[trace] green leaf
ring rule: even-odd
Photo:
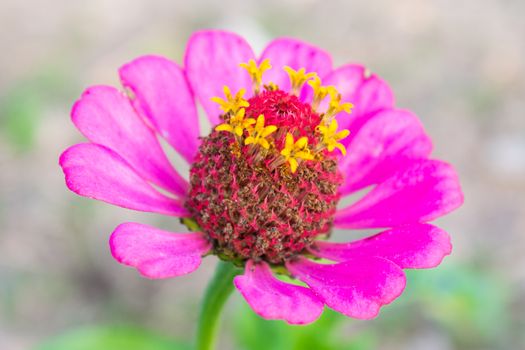
[[[85,328],[75,329],[50,340],[39,346],[34,350],[190,350],[189,346],[136,327],[118,326],[95,326]]]

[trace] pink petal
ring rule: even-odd
[[[192,89],[207,113],[212,125],[219,124],[221,111],[216,103],[210,100],[214,95],[224,99],[223,86],[228,86],[234,94],[242,88],[246,89],[248,96],[252,86],[251,79],[245,70],[240,67],[240,63],[244,63],[255,57],[253,51],[247,42],[241,37],[233,33],[222,31],[202,31],[194,34],[190,39],[186,48],[185,65],[188,79]]]
[[[330,54],[321,49],[309,44],[295,39],[283,38],[278,38],[270,43],[263,52],[259,61],[269,58],[272,68],[266,72],[263,77],[263,82],[267,83],[272,82],[278,85],[281,90],[287,91],[291,88],[288,74],[282,69],[285,65],[297,70],[301,68],[305,68],[306,72],[315,72],[321,77],[329,73],[332,68],[332,60]],[[304,91],[307,91],[311,88],[305,85]]]
[[[365,75],[366,68],[364,66],[356,64],[347,64],[336,69],[327,74],[325,77],[321,77],[324,86],[335,86],[342,97],[342,101],[347,102],[355,103],[357,98],[357,92],[366,80]],[[354,106],[354,111],[352,117],[350,117],[345,113],[341,113],[338,123],[345,129],[350,123],[350,118],[354,117],[357,106]],[[324,99],[319,108],[320,111],[326,111],[330,99],[328,97]]]
[[[375,74],[370,75],[372,76],[367,77],[356,92],[355,99],[355,115],[363,116],[382,109],[392,108],[394,105],[394,97],[390,88],[386,82]],[[351,125],[357,123],[354,120]]]
[[[459,207],[464,202],[457,174],[451,166],[443,162],[435,160],[420,160],[401,170],[376,187],[359,201],[337,212],[334,223],[337,227],[352,228],[370,228],[393,227],[411,223],[431,221]]]
[[[338,114],[337,119],[341,128],[349,129],[351,133],[342,143],[346,145],[350,143],[353,138],[357,135],[360,129],[372,116],[376,112],[383,109],[394,108],[394,96],[387,83],[376,75],[372,75],[366,79],[356,92],[354,100],[349,102],[354,103],[354,108],[350,116],[343,112]]]
[[[184,157],[188,162],[192,162],[199,146],[199,128],[197,111],[192,93],[183,71],[180,67],[173,62],[165,58],[157,56],[142,56],[121,67],[119,72],[123,85],[132,91],[135,98],[133,102],[137,110],[149,120],[159,134],[167,140],[170,145]]]
[[[394,107],[394,99],[393,94],[386,82],[374,74],[369,74],[363,66],[350,64],[338,68],[322,79],[324,85],[331,85],[336,87],[341,94],[343,102],[350,102],[355,105],[350,115],[344,112],[338,114],[337,119],[340,129],[350,129],[351,135],[341,142],[346,145],[353,138],[364,123],[377,111]],[[320,111],[327,106],[328,102],[328,97],[320,107]]]
[[[60,165],[64,172],[68,188],[79,195],[107,202],[122,207],[136,210],[176,216],[188,216],[187,211],[179,201],[165,196],[158,192],[142,178],[117,154],[103,146],[89,143],[75,145],[64,151],[60,158]]]
[[[296,261],[287,263],[289,271],[307,284],[327,306],[350,317],[362,319],[369,319],[377,316],[381,306],[390,303],[402,293],[406,283],[405,276],[400,267],[388,260],[376,257],[356,257],[342,263],[334,264],[318,264],[303,258]]]
[[[191,233],[187,234],[173,233],[138,223],[125,223],[118,226],[112,234],[110,240],[111,253],[116,260],[123,264],[137,268],[141,275],[154,279],[174,277],[190,273],[196,270],[201,265],[201,257],[211,249],[211,245],[204,237],[202,233]]]
[[[135,113],[127,98],[114,88],[107,86],[97,86],[87,89],[73,107],[71,115],[74,123],[80,131],[91,141],[109,148],[117,153],[131,165],[137,173],[147,180],[174,193],[184,196],[187,189],[187,183],[173,168],[166,157],[154,134]]]
[[[446,255],[450,254],[452,248],[449,235],[444,231],[437,227],[427,224],[411,224],[413,225],[401,226],[388,230],[367,238],[347,243],[334,243],[322,241],[316,242],[315,246],[311,249],[312,253],[320,257],[336,261],[345,261],[360,257],[375,256],[387,259],[395,263],[402,268],[429,268],[438,266]]]
[[[275,320],[275,319],[284,320],[290,324],[306,324],[315,321],[321,314],[323,310],[323,304],[315,295],[312,291],[307,288],[300,286],[283,282],[273,277],[270,267],[264,262],[255,264],[251,261],[247,261],[244,275],[236,276],[234,280],[235,285],[251,307],[257,314],[266,319]]]
[[[347,194],[373,184],[380,183],[390,176],[400,168],[415,159],[427,158],[432,150],[432,144],[417,117],[408,111],[396,110],[385,110],[375,114],[360,130],[347,148],[347,156],[340,158],[339,167],[341,173],[345,175],[345,182],[338,191],[342,194]]]

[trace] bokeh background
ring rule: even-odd
[[[226,28],[244,35],[260,53],[266,42],[277,36],[295,36],[331,51],[336,64],[361,62],[390,82],[400,106],[417,112],[435,143],[435,156],[450,161],[458,169],[467,201],[461,209],[437,222],[451,233],[455,250],[437,270],[409,271],[407,291],[372,321],[356,321],[328,312],[312,327],[290,327],[280,322],[262,322],[236,293],[229,301],[224,317],[220,345],[224,349],[525,349],[525,115],[525,2],[521,0],[354,1],[344,0],[189,1],[105,0],[77,1],[62,0],[36,1],[0,0],[0,350],[39,349],[128,349],[173,349],[192,340],[199,302],[217,260],[209,257],[195,274],[165,281],[151,281],[140,278],[136,272],[112,261],[106,239],[115,226],[124,221],[138,221],[176,230],[180,227],[176,220],[129,211],[79,197],[66,190],[57,157],[66,146],[83,140],[69,120],[70,107],[85,87],[94,84],[118,84],[117,68],[142,53],[163,54],[180,62],[189,34],[201,28]]]

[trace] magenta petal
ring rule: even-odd
[[[322,79],[323,85],[329,86],[331,85],[337,88],[339,93],[341,93],[342,97],[351,100],[358,90],[366,80],[365,73],[366,69],[364,66],[357,64],[346,64],[332,71],[324,77]]]
[[[91,141],[111,149],[117,153],[131,165],[137,173],[147,180],[176,194],[184,196],[187,189],[187,183],[173,168],[166,157],[154,134],[135,112],[127,97],[114,88],[107,86],[97,86],[87,89],[73,107],[71,115],[74,123],[80,131]]]
[[[151,123],[160,135],[167,140],[170,145],[184,157],[188,162],[192,162],[199,146],[199,128],[197,111],[191,90],[182,69],[173,62],[165,58],[156,56],[142,56],[120,68],[119,72],[123,85],[131,90],[135,96],[133,102],[137,110],[141,112]]]
[[[263,318],[272,320],[279,319],[291,324],[307,324],[316,320],[321,314],[323,310],[323,304],[312,291],[304,287],[283,282],[273,277],[270,267],[264,262],[254,264],[251,260],[247,262],[244,275],[237,276],[234,280],[235,285],[240,292],[255,312]]]
[[[435,160],[420,160],[401,170],[376,187],[356,203],[336,212],[334,224],[338,227],[349,228],[370,228],[393,227],[411,223],[431,221],[459,207],[464,202],[457,174],[451,166],[443,162]]]
[[[202,31],[194,34],[190,39],[187,45],[185,57],[185,69],[192,89],[204,108],[212,125],[218,124],[221,112],[217,104],[209,99],[216,96],[224,98],[223,86],[228,86],[234,94],[242,88],[246,89],[248,97],[252,85],[251,80],[247,72],[239,65],[255,58],[253,51],[247,42],[241,37],[233,33],[222,31]]]
[[[79,195],[103,201],[126,208],[175,216],[188,216],[187,211],[179,201],[165,196],[157,191],[142,178],[116,153],[100,145],[87,143],[75,145],[64,151],[60,158],[60,164],[64,172],[68,188]]]
[[[374,74],[369,77],[367,77],[356,92],[355,99],[355,109],[356,115],[365,115],[383,109],[392,108],[394,105],[394,96],[389,86],[385,81]]]
[[[284,38],[280,38],[271,42],[262,53],[260,60],[269,59],[273,68],[264,73],[263,80],[265,83],[272,82],[278,85],[281,90],[287,91],[291,88],[288,74],[282,69],[285,65],[297,70],[301,68],[305,68],[306,72],[315,72],[321,77],[327,74],[332,70],[332,60],[330,54],[319,48],[307,43],[294,39]],[[304,90],[311,89],[305,85]]]
[[[201,264],[201,257],[211,249],[211,245],[201,233],[191,233],[187,234],[173,233],[138,223],[125,223],[118,226],[112,234],[110,240],[110,247],[113,257],[122,264],[134,267],[145,277],[156,279],[174,277],[190,273],[196,270]]]
[[[322,77],[322,82],[324,86],[335,86],[342,97],[342,101],[347,102],[356,103],[357,96],[357,92],[365,81],[366,80],[365,75],[366,68],[360,65],[354,64],[347,64],[332,71],[324,77]],[[337,123],[344,129],[350,124],[350,118],[353,118],[358,110],[356,105],[353,107],[352,117],[349,117],[347,113],[341,113]],[[319,111],[326,111],[330,99],[328,97],[323,100],[319,108]]]
[[[383,181],[409,162],[415,159],[427,158],[432,149],[432,144],[430,139],[426,134],[418,118],[408,111],[396,110],[385,110],[375,114],[360,130],[347,148],[347,155],[339,160],[339,169],[345,177],[345,181],[339,189],[340,194],[347,194],[373,184],[377,184]]]
[[[346,243],[334,243],[322,241],[316,242],[315,246],[311,248],[312,253],[320,257],[336,261],[345,261],[360,257],[375,256],[387,259],[395,263],[402,268],[431,268],[439,265],[445,256],[450,254],[452,248],[449,235],[443,230],[437,227],[427,224],[412,224],[414,225],[401,226],[382,232],[373,236],[352,242]]]
[[[306,283],[327,306],[350,317],[362,319],[369,319],[377,316],[381,306],[390,303],[402,293],[406,283],[405,276],[401,268],[392,262],[378,257],[356,257],[342,263],[334,264],[318,264],[303,258],[286,264],[290,272]]]
[[[331,85],[336,87],[342,96],[342,101],[353,103],[354,107],[350,116],[345,111],[338,114],[337,119],[340,129],[349,129],[351,132],[350,136],[343,140],[343,144],[348,144],[352,138],[356,135],[361,126],[370,118],[372,114],[380,110],[394,107],[394,95],[386,82],[374,74],[369,75],[363,66],[350,64],[342,66],[331,72],[327,76],[322,79],[324,85]],[[319,107],[322,112],[328,104],[328,99],[325,99],[323,104]]]
[[[354,103],[354,108],[350,116],[344,112],[338,114],[337,118],[340,128],[345,129],[349,129],[352,134],[341,142],[347,146],[358,133],[360,129],[372,116],[376,112],[383,109],[394,108],[394,96],[388,84],[380,78],[375,75],[371,75],[361,84],[354,95],[353,100],[349,97],[350,102]]]

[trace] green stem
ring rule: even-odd
[[[215,273],[207,288],[201,308],[197,332],[196,347],[197,350],[210,350],[214,349],[219,322],[219,317],[223,306],[234,288],[233,282],[233,278],[243,271],[236,267],[231,263],[220,260],[215,271]]]

